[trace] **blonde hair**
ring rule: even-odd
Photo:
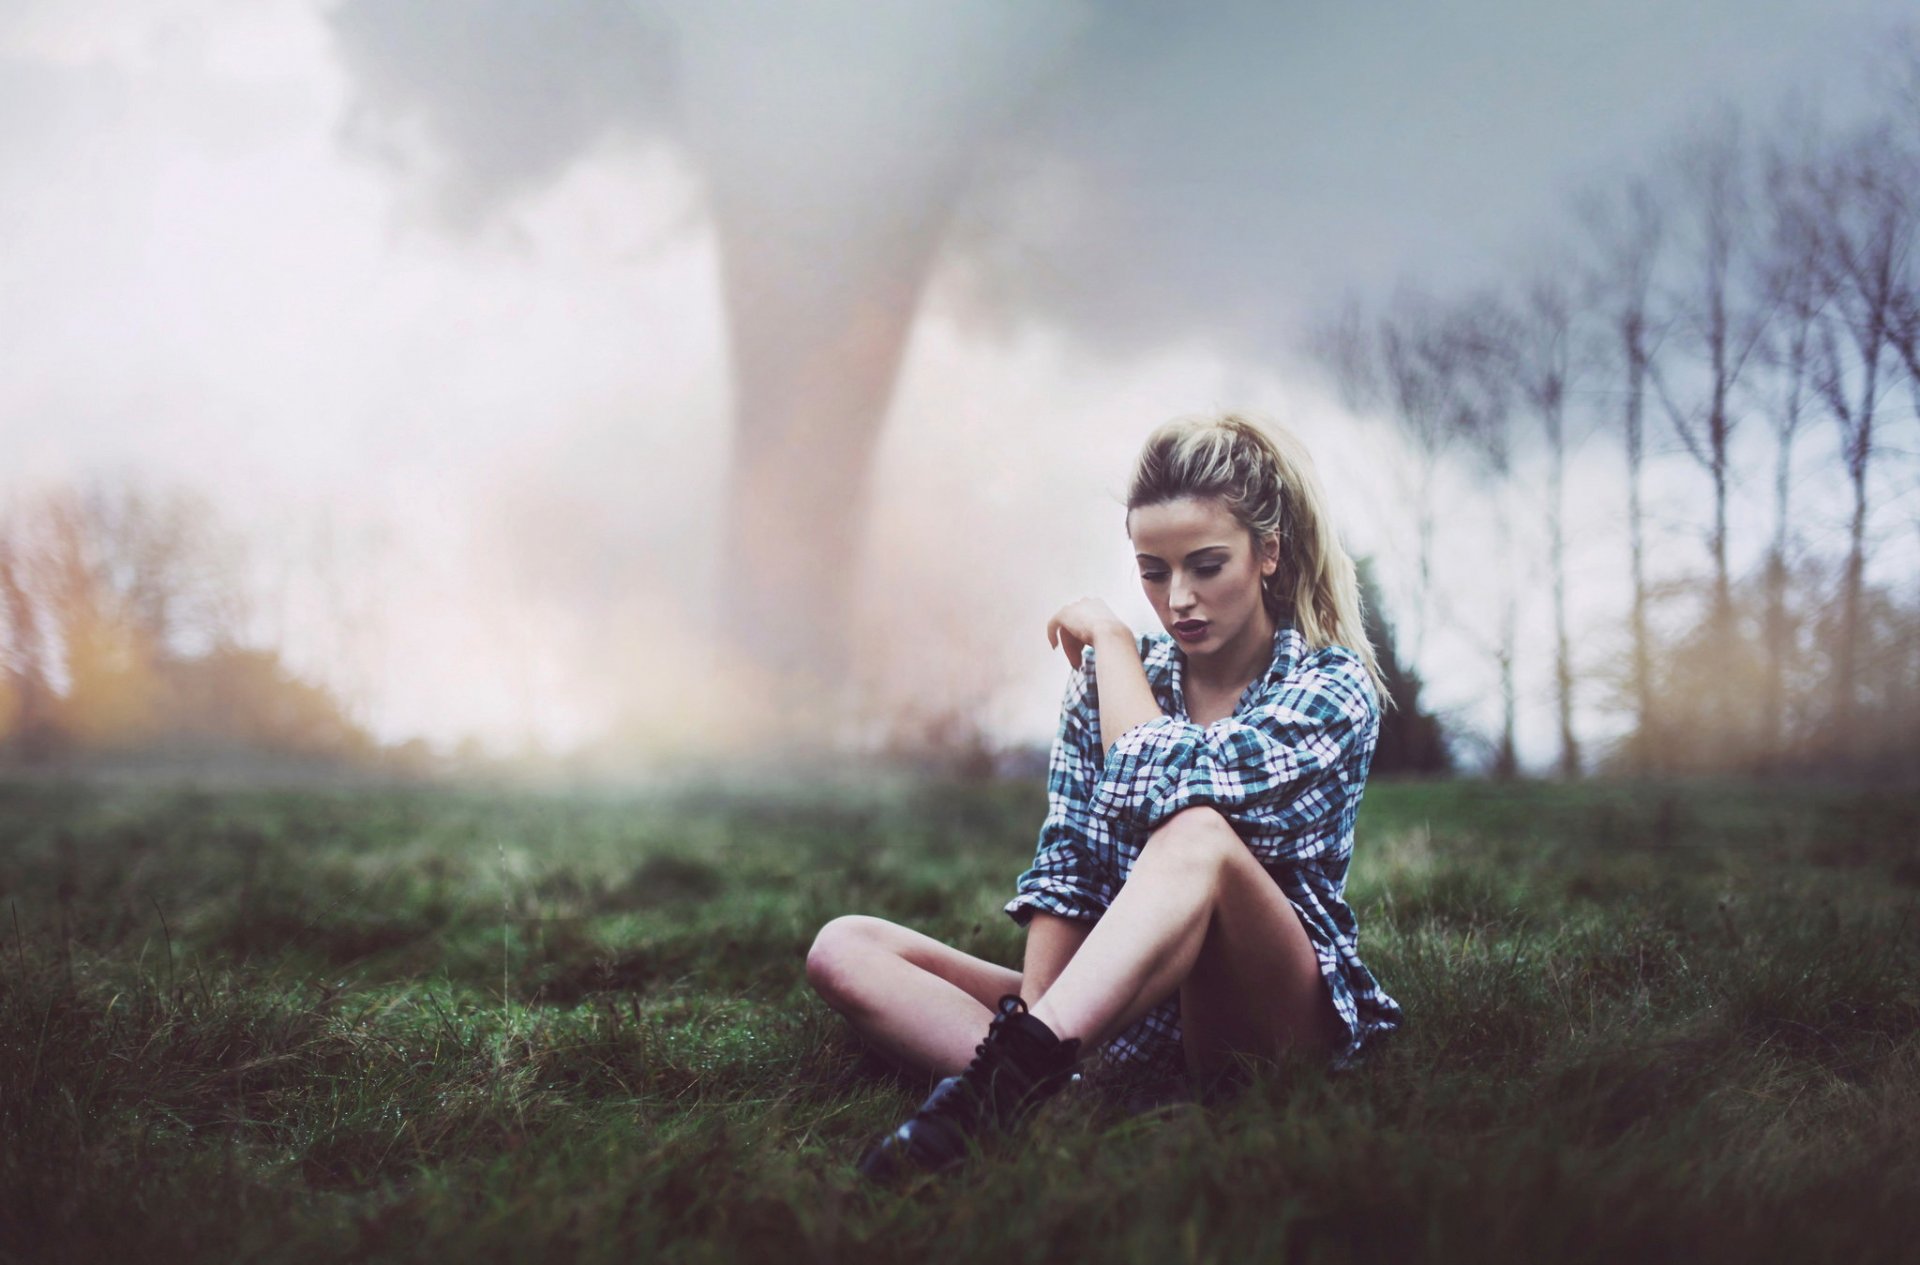
[[[1299,630],[1311,650],[1340,645],[1354,653],[1364,665],[1384,708],[1393,705],[1365,629],[1356,566],[1341,545],[1310,454],[1296,437],[1278,425],[1265,428],[1234,412],[1217,415],[1176,417],[1151,432],[1137,458],[1126,501],[1127,511],[1182,498],[1217,497],[1250,534],[1256,548],[1268,536],[1278,537],[1281,557],[1273,575],[1261,577],[1263,604],[1277,623],[1290,623]]]

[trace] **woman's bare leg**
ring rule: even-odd
[[[1240,1052],[1272,1056],[1288,1043],[1301,1042],[1331,1050],[1343,1032],[1309,938],[1290,902],[1217,811],[1200,807],[1176,814],[1153,833],[1117,897],[1054,983],[1031,1008],[1061,1038],[1079,1037],[1088,1050],[1114,1036],[1175,990],[1180,990],[1183,1030],[1190,1063],[1196,1072],[1215,1072],[1229,1053]]]
[[[1036,912],[1029,921],[1023,971],[1018,973],[959,951],[920,933],[877,918],[851,915],[830,921],[817,936],[806,963],[809,982],[829,1005],[847,1017],[863,1038],[900,1063],[938,1075],[956,1074],[970,1061],[1000,998],[1014,992],[1031,1002],[1049,987],[1089,933],[1092,924]]]
[[[856,915],[837,918],[820,930],[806,960],[808,981],[830,1007],[844,1015],[867,1042],[902,1064],[940,1076],[956,1074],[967,1066],[992,1019],[998,997],[1021,991],[1021,973],[962,952],[925,935],[880,919]]]

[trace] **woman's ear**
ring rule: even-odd
[[[1280,555],[1280,543],[1277,533],[1269,533],[1262,542],[1261,574],[1271,576],[1277,571]]]

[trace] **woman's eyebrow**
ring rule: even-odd
[[[1191,560],[1203,554],[1218,552],[1226,553],[1231,551],[1230,546],[1221,544],[1203,547],[1190,552],[1186,559]],[[1164,561],[1157,556],[1145,553],[1136,553],[1136,560],[1144,562],[1159,562]]]

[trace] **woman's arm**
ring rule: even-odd
[[[1113,744],[1130,729],[1163,715],[1155,698],[1141,662],[1133,633],[1126,625],[1116,622],[1097,631],[1093,638],[1103,757],[1111,752]]]
[[[1045,913],[1035,913],[1028,926],[1021,986],[1021,996],[1030,1006],[1046,993],[1092,929],[1093,923]]]
[[[1353,652],[1336,648],[1337,653],[1324,653],[1253,711],[1204,725],[1162,717],[1136,727],[1114,741],[1088,803],[1090,814],[1133,829],[1150,830],[1186,807],[1205,804],[1221,812],[1265,864],[1305,860],[1341,843],[1344,832],[1327,827],[1339,813],[1351,807],[1351,791],[1364,783],[1378,732],[1378,708],[1372,683]]]
[[[1088,850],[1088,800],[1099,773],[1100,750],[1093,731],[1098,727],[1093,672],[1083,665],[1070,674],[1063,697],[1057,734],[1049,755],[1047,796],[1049,808],[1040,830],[1032,866],[1018,878],[1015,897],[1004,908],[1022,926],[1039,913],[1090,923],[1104,911],[1117,887],[1115,876]]]
[[[1082,647],[1094,648],[1097,683],[1098,713],[1102,759],[1125,731],[1162,715],[1144,671],[1133,631],[1099,598],[1082,598],[1064,607],[1050,619],[1048,629],[1049,644],[1061,647],[1076,670],[1082,669]]]

